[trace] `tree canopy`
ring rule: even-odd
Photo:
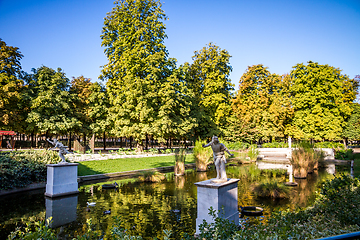
[[[8,130],[23,131],[25,127],[24,122],[26,108],[24,100],[24,91],[26,90],[24,86],[24,81],[20,79],[21,73],[21,66],[20,61],[23,56],[17,47],[8,46],[5,42],[0,39],[0,129]]]
[[[351,104],[355,99],[356,95],[357,85],[355,81],[346,75],[341,74],[341,70],[328,65],[321,65],[315,62],[309,61],[307,65],[301,63],[294,66],[290,74],[292,79],[291,94],[291,99],[294,112],[294,117],[292,120],[292,127],[288,134],[298,139],[331,140],[339,140],[342,136],[343,129],[352,111]]]
[[[164,21],[166,17],[159,1],[149,0],[143,1],[126,0],[115,2],[116,5],[106,17],[101,37],[108,63],[104,66],[100,79],[107,80],[107,89],[110,101],[109,118],[112,122],[112,134],[119,136],[133,137],[142,148],[142,142],[148,135],[162,141],[170,135],[184,134],[180,128],[189,121],[186,117],[173,113],[188,112],[182,105],[183,101],[178,101],[185,85],[181,81],[177,74],[172,72],[176,70],[176,60],[168,58],[168,52],[164,44],[164,39],[166,38]],[[169,101],[169,96],[175,97]]]
[[[231,109],[232,92],[234,89],[229,76],[232,69],[229,61],[231,56],[227,51],[212,43],[210,43],[198,51],[194,51],[193,61],[189,69],[188,84],[192,89],[195,95],[195,105],[192,111],[196,111],[199,124],[197,131],[197,135],[201,137],[208,137],[214,134],[221,134],[222,130],[227,124]]]
[[[292,114],[292,111],[289,96],[290,77],[288,75],[280,76],[276,74],[272,74],[268,69],[261,64],[250,66],[240,79],[238,91],[232,105],[235,117],[239,120],[234,122],[238,127],[239,131],[243,131],[248,135],[247,138],[252,141],[265,140],[269,140],[281,137],[284,137],[285,128]]]
[[[33,96],[30,105],[30,112],[26,120],[29,124],[30,131],[31,131],[49,134],[64,134],[80,125],[80,123],[74,115],[72,106],[73,96],[69,93],[70,83],[69,78],[66,78],[65,74],[59,67],[56,71],[45,66],[43,66],[37,69],[33,69],[33,83],[31,83],[33,91]]]

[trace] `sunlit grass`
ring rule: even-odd
[[[78,169],[78,175],[81,176],[91,175],[95,174],[112,173],[130,171],[163,167],[174,166],[175,162],[175,155],[169,156],[159,156],[155,157],[135,158],[127,158],[117,159],[86,161],[79,162]],[[186,159],[185,164],[194,163],[195,161],[192,155],[187,155]]]

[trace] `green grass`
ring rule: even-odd
[[[111,173],[121,172],[155,168],[160,167],[174,166],[175,162],[175,156],[173,155],[171,156],[159,156],[155,157],[133,158],[127,158],[117,159],[86,161],[79,162],[78,169],[78,176],[82,176],[98,174]],[[186,164],[195,162],[193,155],[189,154],[186,157],[185,165]]]

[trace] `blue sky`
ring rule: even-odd
[[[161,0],[165,12],[169,19],[165,24],[168,37],[165,41],[170,57],[177,58],[179,66],[185,62],[192,62],[193,52],[201,49],[211,42],[228,51],[232,57],[229,62],[233,68],[230,78],[237,88],[240,77],[246,71],[247,67],[256,64],[263,64],[273,73],[281,74],[289,73],[294,65],[312,60],[321,64],[328,64],[340,69],[351,78],[360,73],[360,0],[339,0],[335,1],[307,0],[298,1],[292,0],[216,0]],[[23,70],[30,73],[32,68],[37,68],[43,65],[56,69],[61,67],[69,79],[83,75],[96,81],[101,72],[101,66],[107,63],[101,44],[100,34],[102,30],[104,18],[114,5],[112,0],[15,0],[0,0],[0,38],[9,45],[18,47],[24,56],[21,62]]]

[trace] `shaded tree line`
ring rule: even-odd
[[[60,68],[56,70],[43,66],[35,69],[29,74],[22,71],[20,61],[23,56],[17,47],[8,46],[0,39],[0,128],[28,134],[61,135],[72,133],[85,138],[94,134],[100,137],[105,133],[113,136],[130,138],[136,142],[138,149],[144,149],[152,139],[163,143],[170,139],[189,140],[203,139],[214,135],[223,136],[232,141],[260,142],[277,140],[290,136],[297,139],[328,140],[359,140],[359,104],[355,102],[359,80],[358,76],[352,79],[341,73],[340,69],[310,61],[306,64],[301,63],[294,66],[289,74],[281,75],[272,73],[262,64],[250,66],[240,78],[239,88],[235,93],[230,78],[231,69],[230,60],[231,56],[227,51],[212,43],[195,52],[192,58],[193,62],[177,66],[177,59],[169,57],[164,41],[167,37],[164,22],[167,18],[159,1],[124,0],[116,2],[114,7],[105,18],[101,38],[108,61],[103,67],[99,79],[105,81],[104,85],[82,76],[69,80]]]

